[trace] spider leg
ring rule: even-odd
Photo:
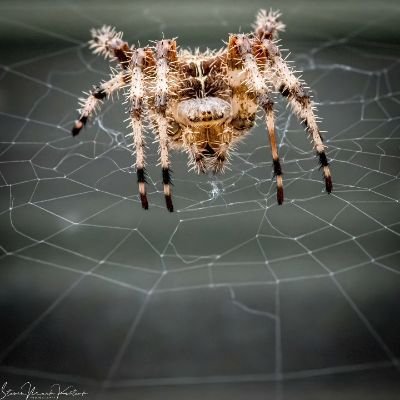
[[[272,82],[275,87],[288,101],[291,106],[293,111],[305,125],[313,141],[324,175],[326,190],[329,194],[332,190],[332,180],[327,157],[325,153],[325,147],[322,136],[319,130],[316,117],[314,113],[315,106],[305,88],[301,82],[295,75],[282,57],[278,48],[271,40],[264,40],[261,45],[265,50],[265,54],[267,58],[267,65],[265,69],[266,78]]]
[[[132,132],[126,136],[133,136],[133,144],[136,154],[136,164],[135,162],[140,197],[143,210],[144,209],[148,209],[148,201],[146,191],[145,157],[144,151],[145,147],[145,142],[143,132],[143,126],[142,121],[144,117],[145,107],[145,81],[144,70],[152,59],[152,50],[139,48],[133,51],[132,58],[130,63],[131,75],[131,81],[128,96],[128,100],[130,104],[130,127],[132,128]]]
[[[277,39],[278,37],[279,31],[285,31],[285,26],[280,20],[281,12],[280,14],[279,10],[273,11],[271,8],[268,12],[262,9],[257,14],[255,23],[252,26],[254,30],[256,36],[260,39]]]
[[[277,201],[280,206],[283,203],[284,197],[282,175],[282,171],[279,158],[276,139],[275,130],[275,119],[273,107],[273,102],[269,96],[265,96],[260,102],[261,107],[264,109],[266,116],[266,123],[268,131],[271,150],[273,161],[274,174],[276,178],[277,190]]]
[[[230,37],[229,50],[231,58],[240,60],[242,64],[242,68],[246,76],[247,99],[244,99],[248,102],[254,99],[264,109],[266,116],[266,123],[268,130],[271,149],[273,160],[274,174],[276,178],[277,188],[277,201],[280,206],[284,200],[283,190],[282,171],[278,154],[276,141],[274,121],[273,103],[269,95],[270,91],[267,83],[259,67],[260,60],[256,57],[260,55],[258,48],[254,48],[253,44],[246,35],[234,35]]]
[[[80,104],[81,108],[78,111],[80,115],[79,119],[75,121],[74,125],[72,129],[72,135],[74,136],[78,135],[87,122],[91,115],[95,113],[96,109],[102,104],[103,100],[107,98],[120,89],[125,86],[129,79],[125,72],[121,71],[110,79],[109,81],[103,82],[93,90],[90,93],[87,98],[80,98]]]
[[[105,58],[113,59],[117,59],[123,69],[128,69],[129,63],[131,56],[131,50],[128,43],[122,40],[123,32],[117,32],[113,27],[103,25],[100,29],[91,29],[92,40],[89,41],[89,46],[92,50],[94,54],[100,54],[105,56]]]
[[[173,210],[171,187],[172,183],[171,176],[169,152],[168,122],[166,114],[169,92],[169,81],[170,66],[177,60],[176,44],[176,40],[162,40],[157,42],[156,47],[156,79],[155,96],[154,100],[156,113],[155,119],[158,130],[158,137],[160,158],[160,162],[162,169],[162,175],[164,194],[167,208],[171,213]]]

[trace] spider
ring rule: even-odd
[[[84,99],[80,99],[79,119],[75,121],[72,131],[73,136],[77,135],[104,100],[124,88],[129,110],[129,115],[132,143],[135,150],[137,179],[142,207],[148,209],[148,201],[146,191],[146,168],[144,131],[147,123],[155,133],[159,148],[159,163],[162,169],[162,180],[167,210],[172,212],[170,148],[186,151],[189,158],[188,166],[198,173],[213,172],[223,172],[235,144],[245,137],[254,125],[257,111],[262,108],[267,127],[277,188],[277,202],[280,206],[284,201],[282,174],[276,139],[272,93],[276,91],[286,98],[293,111],[304,124],[311,138],[322,168],[327,194],[332,191],[332,181],[322,137],[318,127],[314,104],[302,80],[298,78],[282,57],[277,43],[278,33],[286,27],[280,20],[281,12],[260,10],[257,14],[253,32],[246,34],[230,34],[226,49],[201,51],[178,50],[176,38],[156,41],[150,46],[135,48],[123,40],[123,34],[108,26],[91,30],[92,39],[89,43],[93,52],[118,62],[118,69],[112,72],[110,80],[100,83]]]

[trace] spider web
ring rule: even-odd
[[[382,394],[386,400],[399,395],[400,326],[397,316],[400,284],[399,195],[400,46],[396,42],[399,7],[389,2],[367,8],[365,2],[314,9],[311,2],[271,5],[282,9],[288,32],[282,42],[294,53],[290,56],[313,91],[323,123],[334,182],[334,193],[326,195],[317,162],[305,133],[284,102],[278,99],[277,125],[284,176],[285,204],[277,207],[266,129],[261,122],[233,153],[231,170],[222,176],[189,174],[185,154],[172,153],[175,214],[165,210],[156,145],[147,134],[150,211],[144,213],[138,200],[136,182],[122,99],[108,102],[80,136],[72,139],[70,131],[80,93],[108,76],[109,65],[90,54],[85,43],[88,28],[106,23],[117,25],[132,43],[178,34],[181,46],[221,47],[221,39],[241,25],[246,32],[260,3],[246,9],[239,4],[228,9],[222,4],[179,4],[179,13],[161,4],[121,3],[118,10],[100,2],[96,10],[82,3],[39,2],[24,11],[7,1],[2,7],[0,91],[1,148],[0,152],[1,302],[0,372],[13,387],[28,380],[41,387],[57,382],[72,384],[90,394],[85,398],[166,398],[197,398],[216,395],[220,398],[264,398],[329,398],[332,390],[342,390],[346,398]]]

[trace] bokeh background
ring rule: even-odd
[[[400,58],[399,29],[400,6],[397,1],[180,1],[0,1],[0,384],[16,390],[29,380],[40,391],[46,391],[55,383],[87,392],[86,399],[376,399],[400,398],[399,360],[400,352],[399,295],[400,284],[399,197]],[[77,139],[68,133],[76,116],[77,97],[108,76],[109,64],[91,54],[86,45],[90,28],[108,24],[117,26],[131,43],[144,45],[150,40],[178,36],[181,47],[220,48],[230,32],[248,32],[258,8],[280,8],[287,27],[281,42],[313,90],[325,133],[334,181],[334,193],[326,195],[318,165],[302,127],[278,97],[277,127],[283,164],[286,201],[282,208],[275,204],[275,187],[266,133],[262,121],[235,151],[230,171],[222,176],[198,176],[187,171],[185,154],[173,154],[174,200],[176,213],[165,211],[156,146],[149,131],[148,136],[150,211],[142,211],[138,199],[123,99],[108,103]]]

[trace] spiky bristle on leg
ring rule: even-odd
[[[252,26],[257,36],[261,39],[277,39],[279,31],[285,31],[285,25],[280,20],[281,14],[279,10],[274,11],[271,9],[267,11],[263,9],[258,12],[256,18],[256,22]]]
[[[326,190],[329,194],[332,190],[332,180],[325,151],[326,146],[323,143],[323,139],[318,126],[318,120],[315,113],[316,107],[303,81],[295,75],[294,71],[282,57],[279,49],[273,41],[265,38],[262,45],[267,56],[267,62],[268,68],[265,69],[265,77],[272,82],[275,87],[287,100],[291,106],[292,110],[296,114],[300,121],[304,123],[311,138],[319,159],[320,164],[323,169]]]
[[[80,108],[78,111],[80,116],[78,120],[75,121],[71,132],[73,136],[77,136],[86,124],[88,120],[96,111],[101,105],[105,99],[111,96],[115,92],[119,90],[124,87],[129,78],[124,72],[120,72],[115,75],[112,75],[110,80],[103,82],[99,85],[94,88],[88,95],[86,92],[87,98],[80,98]]]
[[[122,32],[118,32],[113,28],[109,26],[103,26],[98,29],[92,29],[91,32],[93,39],[89,41],[89,46],[92,50],[94,54],[102,55],[107,58],[116,59],[120,62],[121,66],[125,69],[128,67],[129,63],[131,50],[128,43],[122,40]]]

